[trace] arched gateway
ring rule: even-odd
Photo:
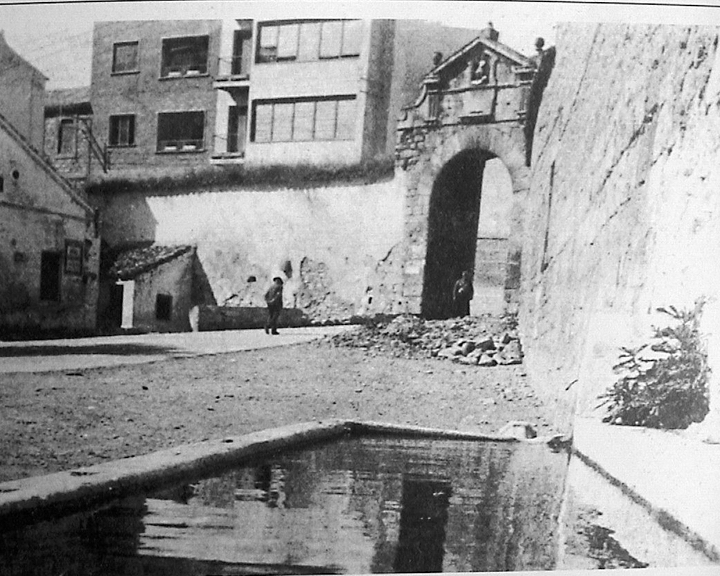
[[[520,274],[522,228],[522,210],[529,183],[524,130],[525,109],[534,71],[534,62],[497,41],[497,32],[488,28],[481,36],[436,66],[424,79],[422,94],[415,104],[404,110],[406,116],[401,119],[396,153],[397,173],[405,190],[405,237],[407,249],[403,274],[403,294],[409,313],[419,313],[428,318],[445,318],[451,315],[451,293],[453,284],[463,270],[474,270],[476,289],[483,278],[486,283],[502,270],[499,289],[503,292],[505,306],[513,307],[517,302]],[[504,165],[513,184],[509,207],[502,212],[507,220],[502,227],[508,231],[499,238],[484,238],[478,235],[478,223],[485,211],[494,209],[489,199],[483,200],[483,188],[492,185],[484,175],[491,161],[497,164],[499,160]],[[501,252],[499,265],[494,268],[477,255],[483,251]],[[475,306],[473,313],[497,311]]]

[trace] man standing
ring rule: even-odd
[[[471,271],[467,270],[462,273],[461,278],[455,282],[452,295],[454,316],[459,317],[469,316],[470,311],[469,304],[474,295]]]
[[[278,335],[277,327],[280,314],[282,309],[283,301],[283,280],[279,277],[274,277],[272,285],[265,294],[265,300],[267,304],[268,314],[268,318],[264,328],[266,334],[270,333],[274,335]]]

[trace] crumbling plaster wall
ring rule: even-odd
[[[557,402],[558,422],[567,424],[571,411],[598,416],[596,397],[616,379],[611,370],[621,346],[637,345],[649,338],[651,325],[663,325],[666,319],[654,311],[660,306],[690,307],[699,296],[720,297],[720,193],[720,66],[717,28],[695,27],[566,24],[559,27],[557,38],[557,61],[543,99],[536,128],[530,191],[526,208],[526,240],[523,248],[521,326],[528,370],[536,387]],[[711,305],[704,328],[714,342]]]
[[[302,308],[313,320],[345,319],[355,314],[396,313],[406,309],[402,299],[403,195],[394,179],[370,184],[339,184],[303,189],[233,189],[180,194],[122,193],[105,196],[102,203],[103,236],[111,246],[141,241],[153,241],[159,244],[196,244],[199,265],[206,276],[217,305],[264,306],[263,295],[275,275],[283,276],[285,306]]]

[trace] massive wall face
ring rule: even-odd
[[[666,318],[654,311],[660,306],[690,307],[698,296],[720,297],[720,161],[720,66],[717,28],[613,25],[563,25],[558,30],[556,64],[543,98],[535,133],[531,186],[526,209],[526,240],[523,252],[523,291],[521,317],[527,363],[536,385],[558,404],[558,420],[568,422],[571,409],[587,415],[597,404],[596,396],[615,380],[610,367],[616,362],[620,346],[636,345],[648,339],[651,325],[666,325]],[[715,346],[710,312],[704,324],[712,350]]]
[[[385,180],[371,184],[344,184],[292,189],[229,189],[171,194],[155,193],[110,193],[94,199],[101,208],[103,237],[112,247],[141,242],[153,242],[166,245],[193,244],[197,246],[198,272],[211,291],[216,304],[239,306],[264,306],[263,295],[275,274],[285,278],[285,305],[302,309],[315,320],[350,318],[353,314],[402,313],[407,307],[402,295],[403,221],[404,197],[395,180]]]

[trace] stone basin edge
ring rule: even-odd
[[[200,478],[215,469],[240,464],[245,460],[308,444],[337,438],[348,435],[387,435],[476,441],[523,442],[516,437],[502,434],[487,434],[367,421],[334,419],[288,425],[245,434],[187,444],[146,454],[44,475],[29,477],[0,483],[0,527],[38,521],[52,516],[71,513],[140,492],[153,490],[178,482]],[[546,438],[536,438],[526,441],[533,443],[544,442]]]

